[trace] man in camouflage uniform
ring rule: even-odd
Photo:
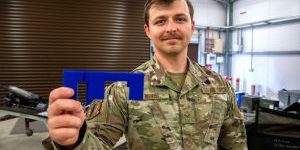
[[[149,61],[136,68],[133,72],[142,72],[145,74],[144,95],[144,101],[132,101],[128,99],[128,89],[124,83],[118,82],[111,85],[106,89],[105,98],[103,101],[94,101],[88,110],[84,113],[79,103],[73,100],[69,99],[74,93],[71,89],[63,87],[54,90],[50,93],[49,100],[48,116],[49,138],[43,142],[46,149],[111,149],[123,134],[125,134],[128,144],[129,149],[137,150],[150,149],[155,149],[159,150],[170,149],[178,150],[183,149],[205,149],[209,150],[224,149],[247,149],[245,128],[243,121],[243,116],[238,109],[233,91],[230,85],[222,79],[222,77],[214,72],[207,69],[188,59],[187,54],[187,47],[194,29],[193,14],[193,9],[189,0],[148,0],[145,6],[145,31],[148,37],[152,40],[155,52],[155,56]]]

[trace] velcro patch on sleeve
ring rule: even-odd
[[[86,120],[90,120],[92,119],[99,114],[102,106],[102,101],[98,100],[95,100],[87,110],[85,113],[86,115]]]

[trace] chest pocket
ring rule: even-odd
[[[180,145],[176,141],[175,132],[170,125],[169,117],[173,115],[171,110],[166,111],[166,109],[170,109],[173,108],[168,94],[169,93],[165,92],[161,94],[145,93],[145,97],[143,101],[139,101],[137,102],[133,101],[129,103],[129,117],[131,126],[135,129],[138,135],[141,139],[144,145],[151,145],[153,149],[160,149],[160,148],[167,149],[173,149],[170,147],[176,147]],[[171,146],[170,143],[174,143]],[[157,144],[157,148],[156,147]]]
[[[226,88],[224,87],[202,87],[200,90],[201,95],[195,100],[195,108],[197,119],[197,121],[199,125],[202,129],[202,133],[204,134],[204,142],[215,145],[217,142],[218,137],[220,133],[220,131],[227,109],[227,105],[228,95],[226,92]]]

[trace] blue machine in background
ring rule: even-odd
[[[144,74],[142,73],[127,73],[107,72],[93,71],[71,70],[66,70],[63,74],[63,85],[70,88],[74,89],[74,96],[71,98],[77,100],[78,96],[78,84],[81,83],[86,83],[86,105],[90,104],[94,99],[104,99],[105,87],[106,80],[107,81],[126,81],[129,88],[129,99],[132,100],[143,100],[144,84]]]

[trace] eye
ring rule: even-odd
[[[182,17],[178,18],[175,20],[180,23],[186,22],[187,19]]]
[[[159,20],[155,22],[155,25],[163,25],[165,22],[165,20]]]

